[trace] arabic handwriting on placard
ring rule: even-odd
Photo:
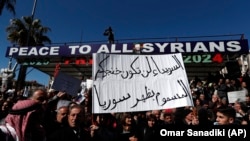
[[[102,105],[102,103],[101,103],[99,95],[97,90],[96,85],[93,85],[94,90],[95,90],[98,102],[99,106],[103,108],[103,110],[106,110],[110,107],[111,101],[110,99],[109,102],[108,106],[105,104],[107,104],[105,100]]]
[[[148,59],[148,57],[146,57],[147,64],[148,68],[148,70],[144,70],[142,71],[147,73],[146,74],[145,76],[143,72],[142,75],[141,73],[142,77],[147,78],[152,71],[152,69],[150,63]]]
[[[187,86],[185,86],[182,80],[177,80],[178,84],[180,85],[184,92],[184,93],[181,94],[177,93],[172,96],[168,97],[161,97],[160,98],[161,94],[160,92],[157,92],[152,89],[152,90],[146,86],[145,87],[145,93],[141,94],[142,95],[138,98],[139,97],[135,97],[136,102],[129,108],[135,108],[140,102],[144,103],[150,99],[156,102],[158,106],[164,106],[167,102],[172,101],[178,100],[183,98],[188,97],[190,98],[190,101],[192,101],[192,97],[190,97],[190,95],[188,91]],[[104,110],[112,110],[116,108],[118,103],[125,102],[132,97],[131,96],[128,92],[126,96],[120,96],[122,97],[117,99],[113,98],[107,100],[103,100],[101,103],[101,99],[96,87],[96,85],[93,85],[93,87],[96,93],[98,103],[100,107]]]
[[[99,73],[102,74],[102,78],[103,78],[107,75],[106,74],[102,65],[110,56],[105,57],[102,61],[99,61],[101,62],[97,65],[101,68],[101,70],[97,70],[97,72],[95,76],[95,80],[96,80]]]
[[[139,56],[138,56],[134,59],[130,65],[130,70],[123,70],[116,67],[116,68],[111,67],[110,69],[105,69],[105,67],[104,67],[107,61],[107,60],[110,56],[105,57],[104,59],[100,61],[98,65],[100,69],[98,69],[95,75],[95,81],[99,75],[100,73],[100,77],[103,78],[104,78],[110,75],[121,75],[119,76],[123,79],[132,79],[135,75],[139,75],[143,77],[143,78],[147,78],[151,74],[154,76],[156,76],[160,74],[165,74],[170,75],[175,71],[181,68],[182,69],[184,69],[180,61],[176,56],[177,55],[172,55],[173,61],[176,62],[176,65],[170,66],[171,67],[160,68],[154,58],[154,57],[151,56],[150,59],[146,56],[145,57],[147,63],[146,64],[145,69],[141,70],[139,66],[141,64],[137,62],[139,60]],[[153,65],[155,69],[151,69],[153,68]],[[136,64],[139,64],[137,67]]]
[[[161,98],[162,104],[159,104],[158,99],[157,97],[157,104],[160,106],[164,106],[167,102],[175,100],[185,98],[183,97],[187,97],[187,95],[185,94],[181,94],[181,97],[178,93],[173,96],[171,97],[165,97],[167,98],[163,97],[162,100]]]
[[[126,100],[130,98],[131,97],[129,93],[127,93],[127,97],[123,96],[122,99],[120,97],[118,101],[115,99],[113,99],[113,107],[109,110],[114,110],[112,109],[116,108],[116,106],[117,104]]]
[[[179,94],[177,93],[171,97],[164,97],[160,98],[158,97],[162,94],[160,92],[156,92],[153,90],[151,90],[145,86],[145,90],[146,96],[143,94],[142,93],[141,98],[136,98],[136,103],[131,106],[131,108],[133,108],[137,106],[139,102],[145,102],[146,100],[155,96],[156,97],[151,100],[156,100],[158,106],[164,106],[167,102],[180,99],[184,98],[189,96],[190,99],[190,94],[188,92],[187,88],[182,81],[183,80],[177,80],[178,83],[182,88],[184,92],[184,94]],[[192,100],[191,98],[190,100]]]
[[[154,97],[155,93],[153,90],[151,92],[149,88],[148,89],[146,85],[145,88],[146,95],[142,94],[140,99],[138,98],[136,98],[136,103],[130,108],[133,108],[137,106],[137,105],[140,101],[145,102],[146,102],[147,99]]]
[[[133,60],[130,66],[130,68],[133,70],[129,70],[130,77],[128,78],[130,79],[136,74],[140,74],[141,72],[142,71],[138,68],[140,67],[136,68],[140,71],[136,71],[136,69],[134,67],[134,63],[138,60],[139,56],[135,58],[134,61]]]
[[[151,59],[155,66],[157,70],[160,74],[165,74],[165,73],[169,75],[171,75],[173,71],[178,70],[180,68],[182,68],[183,70],[183,68],[180,62],[176,56],[176,55],[171,56],[175,59],[173,60],[178,64],[176,65],[171,67],[167,67],[164,69],[163,67],[161,71],[157,64],[155,60],[154,60],[152,56]],[[156,70],[154,71],[155,73],[153,74],[157,75],[156,72]]]
[[[97,92],[96,85],[93,85],[94,90],[95,90],[99,106],[102,107],[103,110],[108,110],[110,107],[110,110],[112,110],[116,108],[117,104],[124,101],[129,99],[131,97],[129,93],[128,92],[126,97],[124,96],[121,97],[123,98],[118,98],[118,100],[114,98],[111,100],[110,98],[108,101],[108,106],[106,101],[105,100],[102,104],[101,102],[98,91]],[[111,108],[111,103],[112,103],[113,107],[111,109],[110,106]]]
[[[162,106],[166,104],[166,103],[173,100],[180,99],[190,96],[185,85],[183,84],[182,80],[177,80],[177,81],[184,91],[184,94],[179,95],[178,93],[171,97],[167,97],[165,99],[163,96],[162,101],[163,103],[159,105]],[[158,97],[157,100],[158,102]]]
[[[175,56],[177,55],[174,55],[172,56],[179,66],[184,70],[184,68],[181,63],[180,60]]]
[[[186,94],[187,96],[188,94],[190,100],[191,102],[193,98],[192,97],[188,90],[188,87],[184,84],[182,80],[178,80],[176,81],[180,84],[178,85],[181,85],[182,88]]]

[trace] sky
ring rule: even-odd
[[[115,40],[146,38],[160,38],[183,37],[206,36],[244,34],[245,39],[250,38],[250,0],[126,0],[122,1],[112,0],[71,0],[70,2],[65,0],[37,0],[36,7],[34,13],[34,18],[41,20],[42,25],[51,28],[50,32],[45,34],[51,39],[52,43],[58,43],[63,45],[64,43],[75,42],[106,41],[107,37],[103,35],[104,30],[111,26],[115,35]],[[9,60],[5,55],[7,46],[13,46],[7,39],[6,27],[10,24],[10,19],[15,18],[21,19],[22,16],[31,16],[34,5],[34,0],[16,0],[17,2],[15,6],[16,12],[15,16],[5,9],[0,17],[0,45],[1,49],[0,54],[0,68],[7,68]],[[48,75],[32,68],[28,68],[26,79],[27,81],[36,80],[39,84],[48,85],[49,79]],[[18,74],[19,65],[16,71],[16,77]],[[228,39],[236,37],[227,36]]]

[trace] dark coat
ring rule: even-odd
[[[90,139],[90,133],[87,131],[83,129],[81,131],[80,129],[78,133],[75,133],[73,129],[74,128],[69,127],[62,127],[64,128],[57,130],[59,131],[56,131],[50,135],[47,139],[47,141],[89,141]]]

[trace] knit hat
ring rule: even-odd
[[[35,110],[39,108],[39,106],[41,106],[39,103],[34,100],[26,99],[28,100],[21,100],[19,101],[15,104],[13,106],[9,113],[12,114],[24,114],[30,111],[31,111]]]

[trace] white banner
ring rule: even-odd
[[[238,100],[242,101],[246,101],[246,92],[243,90],[239,90],[241,91],[235,91],[227,92],[228,99],[229,103],[234,103]]]
[[[143,55],[135,54],[137,55],[105,54],[93,54],[93,92],[93,105],[92,113],[98,113],[123,112],[144,111],[189,106],[193,106],[193,101],[189,84],[181,53],[176,54],[160,55]]]

